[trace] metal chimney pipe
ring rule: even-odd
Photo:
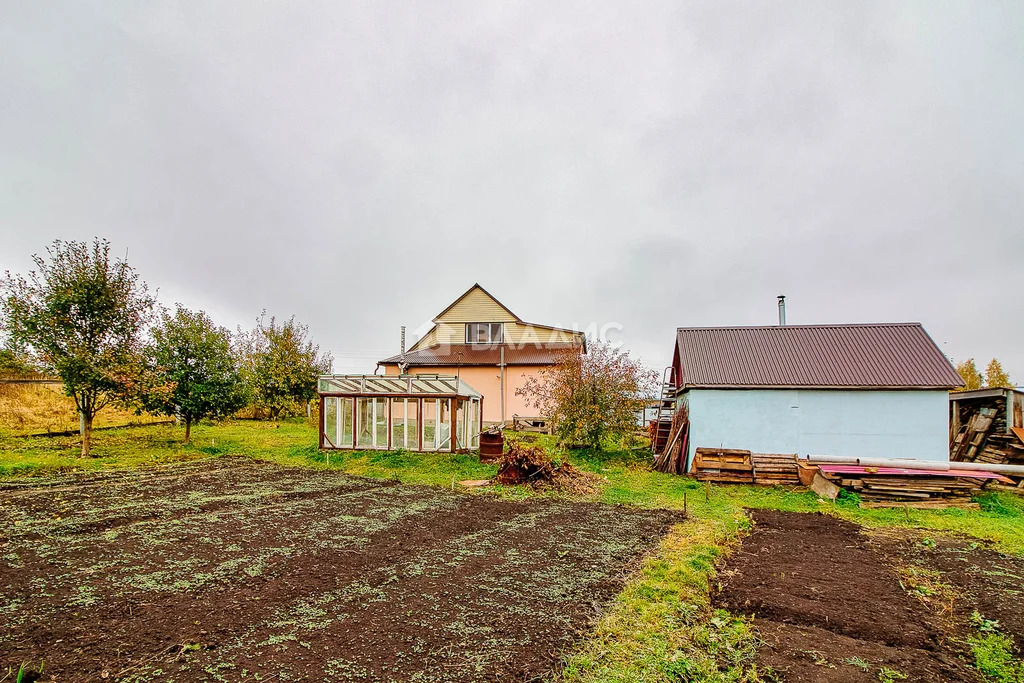
[[[786,326],[785,295],[778,295],[779,326]]]
[[[399,370],[400,374],[405,374],[407,368],[406,361],[406,327],[401,325],[401,342],[400,353]]]

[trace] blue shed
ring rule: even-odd
[[[686,420],[686,469],[690,467],[696,447],[740,449],[758,453],[921,459],[948,462],[948,391],[963,384],[952,365],[919,323],[678,328],[669,390],[674,397],[677,416]]]

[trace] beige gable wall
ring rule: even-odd
[[[432,329],[409,348],[410,351],[420,348],[427,348],[438,343],[437,340],[437,325]]]
[[[582,343],[583,337],[582,333],[548,329],[544,327],[521,323],[496,301],[479,288],[474,288],[447,311],[436,319],[434,328],[410,347],[410,351],[439,344],[459,344],[466,343],[465,324],[475,322],[504,322],[504,339],[506,343],[513,344]]]
[[[437,323],[496,322],[516,321],[515,317],[479,288],[475,288],[455,304],[452,308],[436,319]]]

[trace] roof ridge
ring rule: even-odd
[[[715,386],[888,387],[953,387],[962,385],[962,381],[948,359],[920,323],[857,323],[822,325],[677,328],[674,362],[679,367],[681,383],[692,387]]]
[[[874,322],[872,323],[824,323],[818,324],[754,325],[710,326],[676,327],[677,331],[718,330],[771,330],[819,328],[852,328],[875,327],[923,327],[921,322]]]

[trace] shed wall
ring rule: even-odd
[[[697,447],[724,447],[767,453],[823,454],[862,457],[908,458],[948,462],[948,392],[941,390],[800,390],[796,389],[726,390],[695,389],[688,392],[690,428],[689,463]]]

